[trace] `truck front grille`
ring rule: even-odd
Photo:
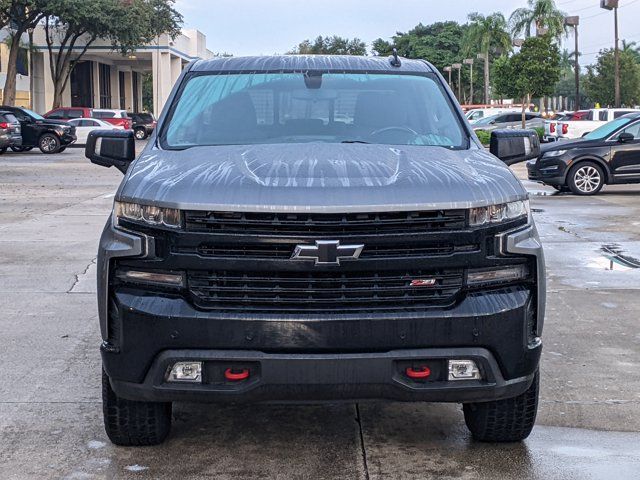
[[[341,313],[392,310],[398,311],[451,305],[462,288],[463,269],[448,269],[436,271],[421,271],[343,272],[249,272],[227,271],[187,271],[188,288],[196,307],[207,309],[238,311],[280,312],[284,311],[295,312]],[[421,280],[421,286],[411,285],[416,280]]]
[[[190,232],[202,232],[251,235],[289,235],[298,236],[331,235],[373,235],[419,233],[463,229],[466,225],[466,209],[452,210],[334,214],[300,213],[259,213],[239,212],[185,211],[186,230]]]

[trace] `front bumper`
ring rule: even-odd
[[[257,351],[211,350],[167,350],[158,355],[141,383],[123,381],[111,378],[111,386],[119,396],[136,400],[161,401],[276,402],[280,403],[382,399],[401,401],[468,402],[495,400],[514,397],[524,392],[531,384],[533,373],[506,381],[493,355],[486,348],[466,348],[396,350],[378,353],[332,354],[274,354]],[[203,380],[201,384],[174,383],[165,381],[166,373],[176,361],[199,361],[203,363]],[[483,374],[483,380],[447,381],[447,359],[473,359]],[[407,366],[429,365],[432,373],[428,379],[422,380],[409,378],[405,373]],[[244,368],[251,373],[245,381],[230,381],[225,379],[223,370],[234,367]]]
[[[538,160],[533,160],[528,162],[527,163],[527,167],[528,179],[550,185],[554,185],[561,186],[565,184],[565,179],[566,163],[559,161],[551,163],[547,162],[541,166]]]
[[[60,138],[61,146],[65,147],[70,145],[76,141],[78,137],[74,134],[68,133],[65,134],[63,134]]]

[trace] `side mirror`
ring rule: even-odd
[[[618,137],[618,141],[622,143],[630,142],[635,140],[635,136],[632,134],[628,132],[622,132]]]
[[[540,157],[540,142],[537,132],[530,130],[524,130],[511,129],[507,130],[496,130],[492,132],[490,143],[490,152],[495,156],[503,161],[508,165],[535,158]]]
[[[131,130],[94,130],[89,133],[85,149],[85,155],[92,163],[103,166],[108,167],[114,166],[123,173],[126,173],[129,166],[135,158],[135,143],[134,132]]]
[[[492,125],[495,124],[496,124],[496,120],[493,120],[488,123]]]

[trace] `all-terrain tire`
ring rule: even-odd
[[[539,374],[537,371],[530,387],[522,394],[516,397],[496,401],[464,404],[463,408],[466,425],[475,439],[484,442],[515,442],[523,440],[528,437],[535,423],[538,403],[539,389]]]
[[[102,376],[102,391],[104,423],[106,432],[109,438],[114,444],[122,446],[144,446],[157,445],[163,442],[169,433],[171,426],[172,403],[168,402],[145,402],[133,401],[118,397],[111,387],[108,377],[103,369]]]

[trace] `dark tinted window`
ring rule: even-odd
[[[526,113],[525,116],[526,120],[533,120],[539,118],[539,116],[535,114],[531,113]]]
[[[102,119],[109,118],[115,118],[115,113],[113,112],[98,111],[94,111],[93,113],[93,117],[96,118]]]
[[[599,112],[599,120],[602,121],[607,121],[608,119],[608,111],[606,110],[604,110]]]
[[[634,112],[632,111],[615,111],[613,115],[614,119],[616,119],[627,114],[632,113]]]
[[[7,122],[12,123],[19,123],[17,119],[14,115],[10,113],[7,113],[3,115]]]
[[[66,111],[62,110],[58,110],[51,113],[47,116],[47,118],[54,119],[63,119],[67,118]]]
[[[68,118],[82,118],[83,116],[83,110],[73,109],[69,110],[68,111]]]

